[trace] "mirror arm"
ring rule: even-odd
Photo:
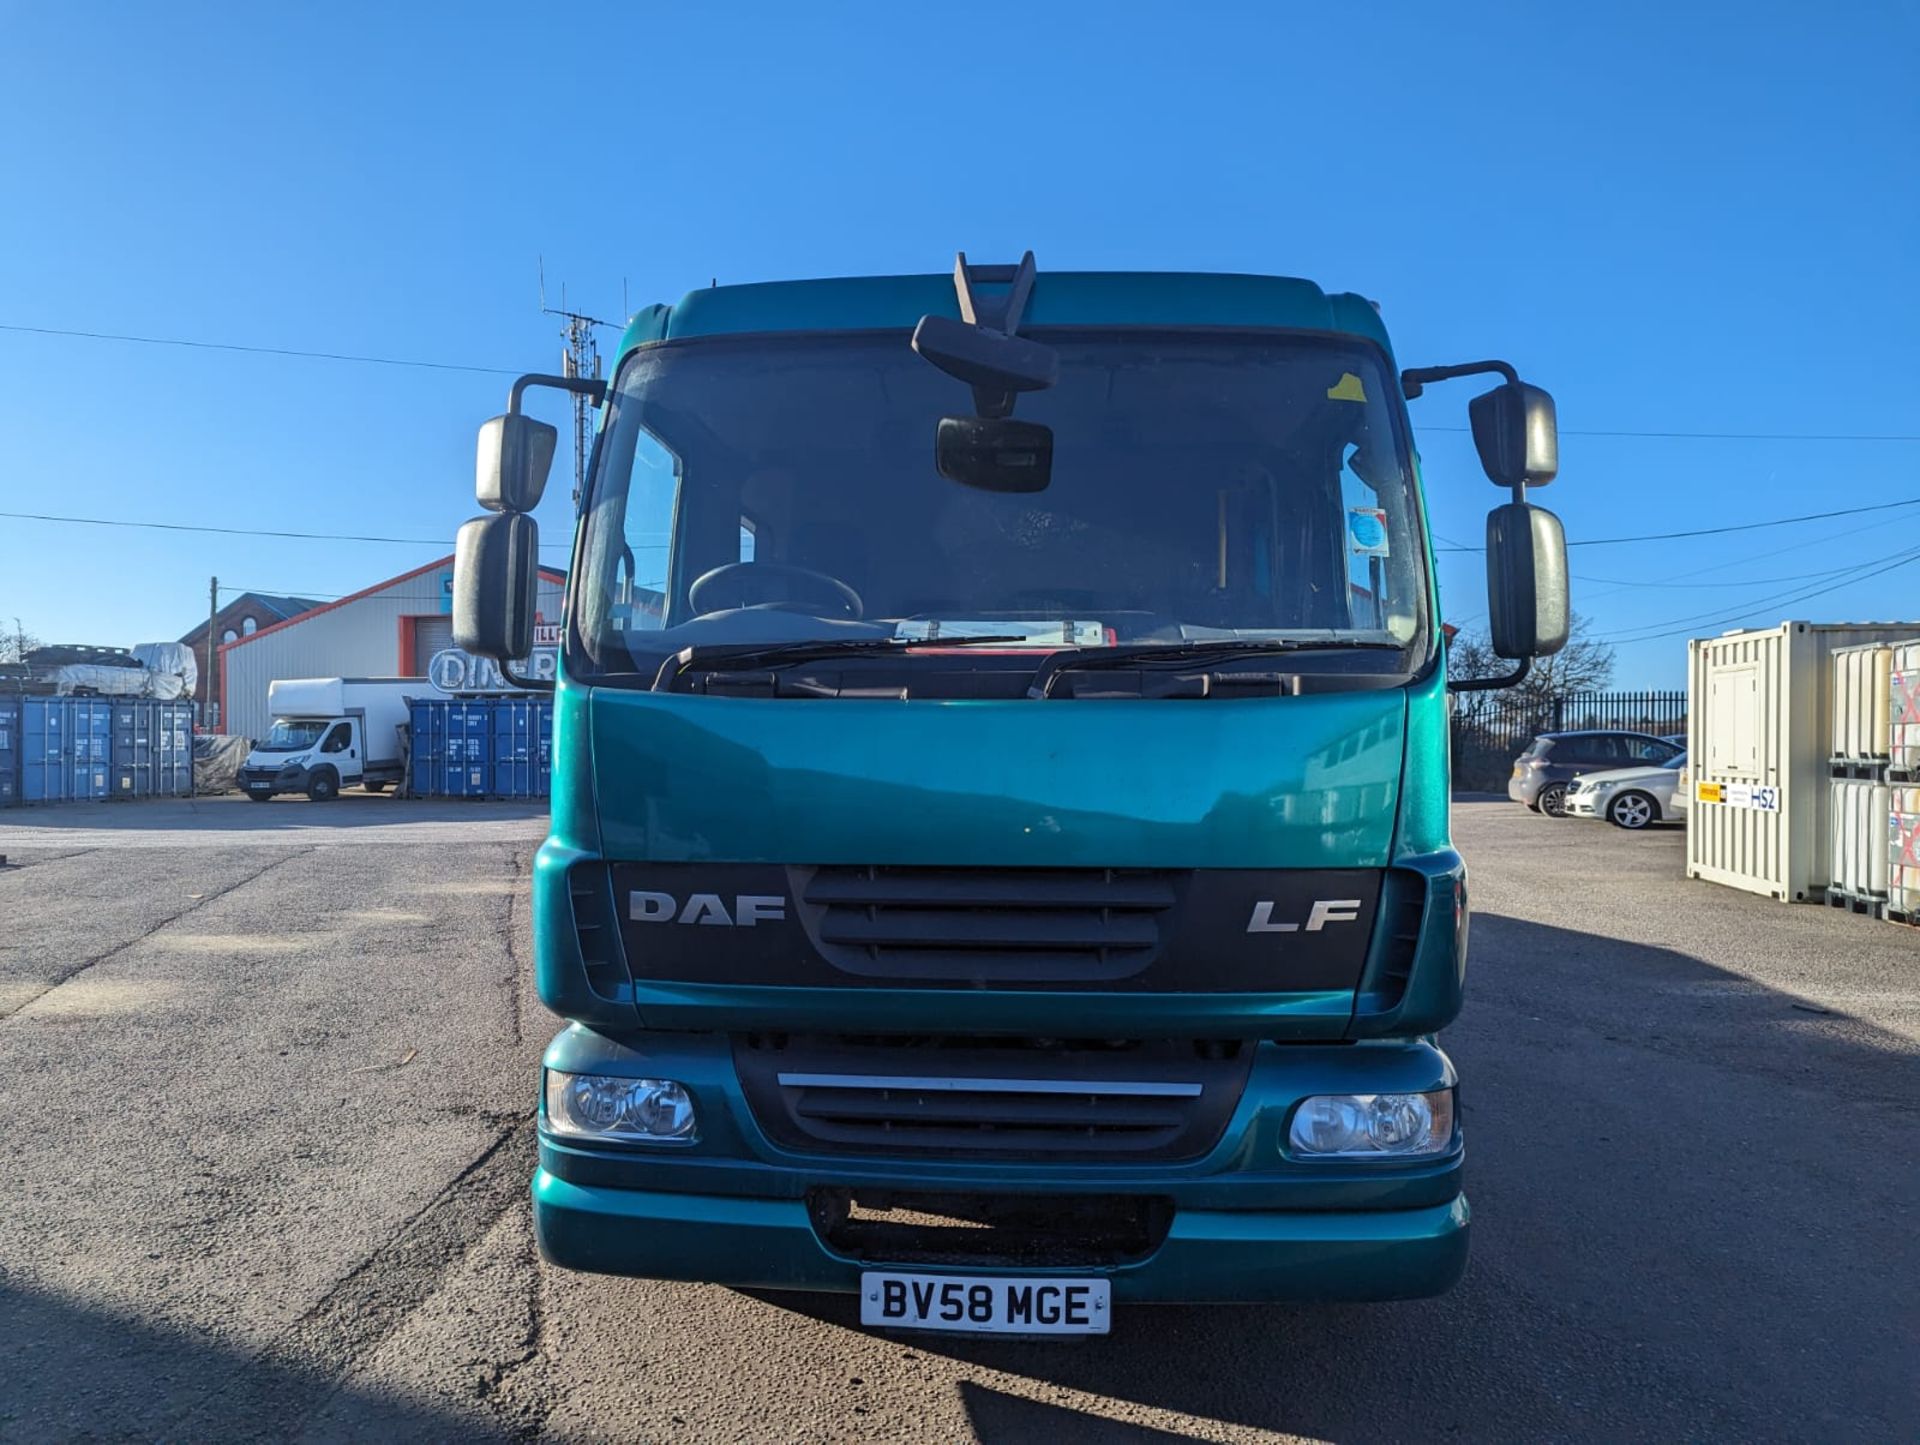
[[[1446,686],[1450,692],[1486,691],[1499,690],[1517,685],[1527,677],[1531,669],[1532,658],[1521,659],[1516,670],[1508,675],[1490,678],[1449,679]]]
[[[510,387],[508,403],[508,415],[520,415],[523,393],[529,386],[547,387],[588,396],[593,406],[598,407],[605,401],[606,381],[598,379],[538,374],[520,376]]]
[[[1401,374],[1402,394],[1409,400],[1422,396],[1426,384],[1472,375],[1498,373],[1509,382],[1517,385],[1520,381],[1517,371],[1511,364],[1497,359],[1455,365],[1405,369]]]

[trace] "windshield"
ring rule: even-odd
[[[317,742],[327,726],[327,720],[286,719],[275,719],[267,739],[258,745],[258,750],[264,752],[288,752],[305,750]]]
[[[989,646],[915,653],[916,667],[966,667],[997,650],[1264,638],[1393,645],[1424,657],[1427,636],[1424,546],[1391,375],[1381,351],[1364,341],[1272,332],[1037,331],[1060,355],[1058,384],[1020,398],[1016,415],[1054,430],[1052,485],[1028,495],[978,491],[939,476],[933,463],[936,420],[972,411],[971,392],[913,353],[906,333],[803,333],[665,343],[635,352],[614,384],[576,579],[569,663],[576,676],[652,672],[682,647],[866,638],[994,637]]]

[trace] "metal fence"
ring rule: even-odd
[[[1596,728],[1617,728],[1665,735],[1685,733],[1687,724],[1687,694],[1683,691],[1597,692],[1539,695],[1517,691],[1452,694],[1452,735],[1456,786],[1479,788],[1502,785],[1514,759],[1536,735],[1544,732]]]

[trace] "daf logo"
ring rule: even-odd
[[[630,893],[629,916],[634,922],[698,924],[710,926],[751,927],[763,922],[785,922],[787,899],[777,895],[735,895],[731,912],[720,894],[698,893],[689,896],[683,904],[671,894],[636,890]]]
[[[1361,900],[1314,900],[1304,930],[1308,932],[1321,931],[1327,924],[1357,921]],[[1290,933],[1302,930],[1297,922],[1277,922],[1273,921],[1274,901],[1260,900],[1255,903],[1245,931],[1250,934],[1265,933]]]

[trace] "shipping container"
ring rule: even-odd
[[[408,793],[414,797],[507,798],[542,798],[549,793],[553,705],[550,699],[517,695],[495,695],[472,698],[416,699],[411,703]]]
[[[155,717],[153,707],[140,699],[115,699],[111,705],[112,727],[111,752],[111,795],[118,800],[150,795],[152,786],[155,756]]]
[[[1911,640],[1892,647],[1889,681],[1889,772],[1893,779],[1920,782],[1920,640]]]
[[[192,795],[192,702],[148,699],[33,696],[0,701],[0,806]]]
[[[1829,807],[1831,842],[1828,891],[1844,900],[1883,903],[1888,896],[1890,789],[1884,782],[1854,779],[1833,779]]]
[[[1830,760],[1833,747],[1832,654],[1837,648],[1901,641],[1920,633],[1919,623],[1821,624],[1788,621],[1772,628],[1743,631],[1689,642],[1689,772],[1693,795],[1687,813],[1687,875],[1790,901],[1821,901],[1830,878]]]
[[[1895,785],[1890,788],[1890,813],[1888,821],[1888,915],[1904,922],[1920,924],[1920,786]]]
[[[150,794],[160,797],[192,797],[194,792],[193,747],[194,703],[184,700],[155,702],[154,750],[151,775]]]
[[[1836,776],[1877,776],[1876,770],[1888,764],[1890,749],[1890,681],[1893,649],[1885,643],[1836,648],[1831,655],[1832,718],[1833,732],[1831,758]]]
[[[0,698],[0,808],[17,805],[20,801],[20,765],[22,750],[21,721],[21,698]]]

